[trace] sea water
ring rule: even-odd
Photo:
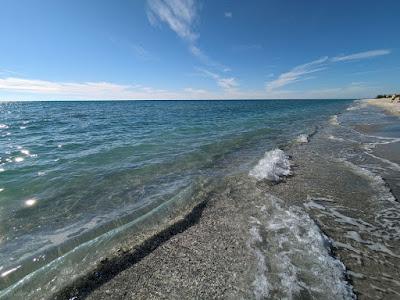
[[[231,174],[237,174],[260,181],[264,180],[278,182],[294,173],[290,165],[289,158],[282,149],[301,144],[305,148],[311,136],[325,128],[339,126],[346,116],[341,117],[340,112],[353,113],[352,121],[357,111],[346,111],[352,104],[352,100],[310,100],[258,101],[243,100],[239,101],[188,101],[20,102],[0,103],[0,296],[25,295],[37,298],[50,295],[98,262],[107,247],[115,247],[128,236],[133,239],[154,222],[162,222],[161,214],[172,214],[194,198],[205,185]],[[330,239],[320,232],[305,211],[317,206],[310,197],[307,206],[285,207],[278,198],[272,198],[264,209],[249,235],[250,250],[261,260],[258,295],[271,293],[275,284],[268,274],[266,262],[277,254],[255,246],[251,241],[258,239],[257,232],[262,229],[270,232],[268,243],[277,243],[279,236],[276,226],[292,228],[302,231],[309,229],[310,240],[301,241],[295,236],[288,236],[293,248],[303,249],[303,259],[320,271],[317,262],[323,259],[332,271],[321,270],[334,281],[345,282],[343,263],[332,258],[325,241]],[[294,294],[300,289],[301,280],[286,280],[290,293]],[[352,297],[351,289],[344,282],[343,297]],[[292,254],[284,252],[286,256],[276,256],[290,264]],[[330,134],[325,136],[344,140],[344,136]],[[311,243],[316,250],[308,253],[307,243]],[[289,223],[281,222],[286,217]],[[327,288],[319,285],[313,288]],[[274,251],[284,251],[278,247]]]

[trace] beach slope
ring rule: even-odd
[[[395,115],[400,116],[400,102],[395,101],[391,102],[393,101],[389,98],[383,98],[379,99],[366,99],[366,102],[371,105],[379,107],[384,109],[391,114]]]

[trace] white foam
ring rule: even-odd
[[[377,175],[370,171],[365,168],[356,165],[348,161],[344,161],[344,164],[348,166],[353,172],[364,177],[365,178],[369,180],[374,187],[376,191],[379,191],[379,200],[381,199],[393,202],[397,202],[390,190],[381,176]]]
[[[260,209],[257,222],[253,222],[250,230],[251,242],[258,264],[255,283],[263,282],[262,288],[269,287],[269,292],[261,290],[272,298],[287,299],[296,299],[305,293],[309,293],[309,298],[316,299],[351,299],[355,298],[351,287],[345,279],[345,268],[343,264],[331,255],[328,238],[322,233],[318,227],[304,211],[298,207],[285,208],[282,201],[272,195],[270,201],[265,209]],[[261,288],[258,284],[253,292],[257,298],[260,294]],[[262,262],[267,264],[264,269],[259,266]],[[266,258],[259,258],[260,253]],[[262,282],[262,275],[266,277]],[[259,273],[264,270],[264,274]]]
[[[4,124],[0,124],[0,129],[7,129],[10,127],[8,125]]]
[[[331,140],[339,141],[343,142],[346,141],[342,138],[331,135],[330,135],[327,137]]]
[[[308,202],[303,204],[307,209],[317,211],[320,216],[331,218],[336,222],[338,227],[345,229],[347,233],[340,235],[348,240],[354,241],[375,252],[380,252],[394,257],[399,258],[400,256],[388,248],[385,241],[389,241],[398,240],[400,235],[399,219],[400,215],[398,206],[381,210],[377,209],[375,219],[376,223],[371,223],[364,220],[359,217],[346,215],[340,211],[344,209],[333,202],[321,202],[318,198],[308,197]],[[336,247],[343,248],[358,254],[360,254],[364,251],[362,247],[355,248],[355,246],[349,243],[335,241],[334,243]],[[370,251],[369,253],[364,253],[365,256],[371,255]],[[365,236],[363,239],[361,235]]]
[[[262,159],[258,163],[248,174],[258,180],[262,180],[264,179],[279,182],[284,176],[288,176],[292,174],[290,167],[289,157],[280,149],[274,149],[276,150],[267,151]]]
[[[269,297],[270,286],[266,276],[267,270],[266,264],[265,257],[261,251],[254,245],[258,242],[262,242],[262,239],[259,233],[257,226],[253,225],[250,229],[250,234],[251,238],[250,239],[249,246],[252,250],[256,258],[257,262],[257,272],[253,283],[254,289],[254,294],[256,299],[264,299]],[[252,221],[258,224],[260,222],[256,219],[254,217]]]
[[[335,125],[336,126],[340,125],[339,120],[338,122],[338,117],[337,115],[333,115],[330,119],[329,122],[331,125]]]
[[[400,165],[387,159],[383,158],[367,152],[366,154],[385,163],[388,164],[391,169],[396,171],[400,171]]]
[[[296,138],[296,142],[301,144],[306,143],[310,142],[309,141],[309,136],[306,134],[301,134]]]

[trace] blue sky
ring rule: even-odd
[[[0,0],[0,100],[137,99],[209,99],[354,98],[374,96],[379,93],[400,92],[400,56],[399,21],[400,1],[298,0],[251,1],[135,0]]]

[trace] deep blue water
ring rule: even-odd
[[[26,279],[26,275],[50,263],[78,246],[128,223],[176,196],[204,178],[210,180],[234,173],[247,172],[267,150],[288,145],[299,135],[313,132],[317,127],[328,121],[331,116],[344,110],[352,102],[345,100],[316,100],[244,101],[168,101],[52,102],[0,103],[0,289],[5,289]]]

